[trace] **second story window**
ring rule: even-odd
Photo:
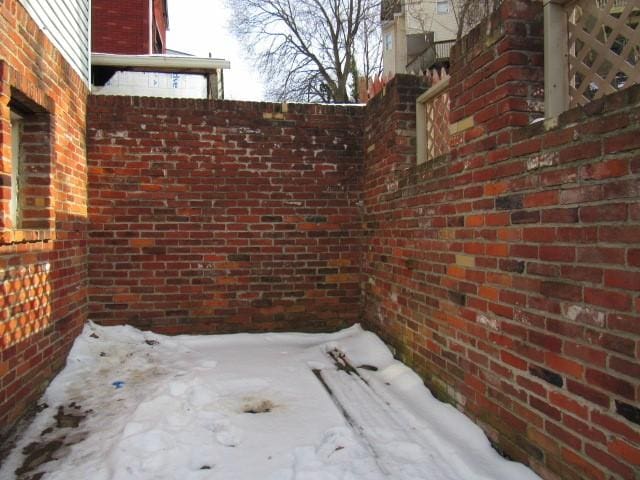
[[[386,33],[384,37],[384,47],[385,51],[388,51],[392,49],[393,45],[393,37],[392,33]]]
[[[440,14],[448,14],[449,12],[449,0],[437,0],[437,13]]]

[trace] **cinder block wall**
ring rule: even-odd
[[[33,405],[48,382],[63,365],[72,342],[82,327],[87,315],[86,193],[85,117],[88,88],[28,15],[18,1],[0,1],[0,145],[2,154],[0,171],[0,445],[4,436],[29,406]],[[11,186],[11,128],[10,111],[14,102],[35,109],[38,122],[36,130],[25,126],[24,140],[37,150],[38,161],[31,157],[21,179],[32,178],[21,186],[25,200],[23,228],[15,230],[9,219],[9,202]]]
[[[640,87],[636,86],[562,115],[555,126],[527,125],[540,108],[542,80],[542,3],[508,0],[489,22],[480,26],[454,54],[450,87],[452,122],[462,130],[452,139],[453,151],[447,156],[417,167],[415,156],[415,97],[424,89],[415,78],[398,77],[367,106],[365,130],[364,222],[367,229],[363,267],[366,324],[397,347],[403,359],[419,370],[432,390],[474,419],[500,449],[514,459],[528,463],[545,479],[636,479],[640,464]]]
[[[89,258],[91,319],[105,324],[126,323],[167,333],[222,332],[284,330],[328,330],[353,323],[361,317],[360,276],[362,141],[363,107],[300,105],[113,97],[91,97],[89,110],[90,206]]]

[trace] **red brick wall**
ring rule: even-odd
[[[0,441],[29,406],[33,404],[54,374],[62,367],[71,343],[82,327],[87,315],[86,218],[86,188],[85,117],[88,88],[40,30],[17,1],[0,1],[0,129],[0,144],[2,155],[0,171]],[[24,229],[13,229],[8,216],[11,185],[11,142],[10,109],[16,100],[49,114],[38,113],[38,122],[46,117],[48,124],[40,136],[25,128],[24,140],[33,146],[37,144],[37,156],[30,156],[29,172],[23,172],[23,178],[32,178],[22,192],[26,197]],[[48,137],[49,145],[42,145],[43,137]]]
[[[115,2],[111,0],[92,0],[92,52],[120,54],[149,54],[149,35],[150,30],[149,23],[149,0],[131,0]]]
[[[282,114],[280,105],[251,103],[135,98],[91,97],[89,110],[90,206],[90,319],[106,324],[125,323],[169,333],[275,330],[326,330],[353,323],[361,314],[359,275],[361,143],[362,108],[313,105],[289,105]]]
[[[415,166],[415,98],[423,89],[416,79],[398,77],[366,107],[364,219],[368,229],[364,248],[365,304],[366,323],[399,349],[401,356],[420,371],[433,391],[472,417],[507,455],[529,464],[545,478],[635,479],[640,465],[640,177],[640,87],[635,87],[562,115],[556,124],[526,126],[540,108],[542,77],[541,4],[509,0],[495,17],[472,34],[464,49],[456,48],[451,81],[452,123],[467,119],[469,128],[454,136],[452,154],[423,165]]]

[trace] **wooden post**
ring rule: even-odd
[[[416,154],[417,164],[419,165],[426,162],[427,158],[427,134],[426,117],[425,94],[423,94],[416,100],[416,140],[417,150]]]
[[[407,35],[405,13],[395,16],[395,27],[394,32],[395,36],[394,40],[395,68],[395,73],[403,74],[406,73],[407,59]]]
[[[545,86],[545,118],[548,119],[556,117],[569,108],[568,38],[567,13],[564,7],[564,2],[556,0],[544,0],[544,64]]]
[[[219,98],[218,83],[217,72],[213,72],[207,75],[207,99],[211,100],[215,100]]]

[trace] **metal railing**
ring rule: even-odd
[[[432,68],[436,65],[440,65],[449,62],[450,54],[451,49],[456,42],[456,40],[448,40],[444,41],[438,41],[430,43],[426,48],[416,55],[410,58],[406,66],[406,71],[414,73],[424,71]]]
[[[628,2],[628,0],[614,0],[613,4],[614,3],[613,7],[616,8],[620,8],[625,6]],[[609,0],[597,0],[598,7],[601,8],[605,8],[609,2]]]

